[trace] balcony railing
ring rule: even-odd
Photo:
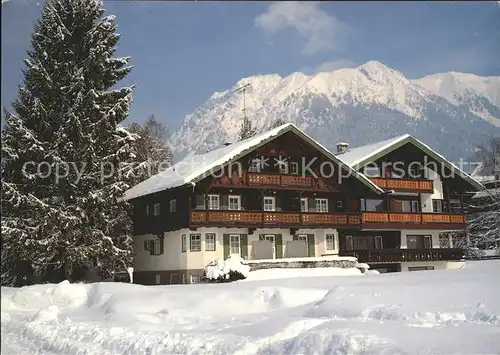
[[[408,179],[386,178],[371,178],[370,180],[379,187],[386,190],[405,191],[426,192],[433,193],[433,181],[424,179]]]
[[[385,224],[398,223],[424,225],[422,226],[433,224],[440,224],[447,225],[445,224],[461,225],[465,224],[465,218],[463,214],[432,213],[420,213],[398,212],[362,212],[361,218],[362,223],[381,223]]]
[[[276,185],[287,186],[308,187],[312,187],[312,178],[308,176],[299,176],[291,175],[275,174],[253,173],[248,173],[247,176],[248,185]]]
[[[404,262],[408,262],[443,261],[455,261],[463,259],[464,255],[463,249],[457,248],[443,248],[439,249],[385,249],[363,250],[339,250],[339,256],[352,256],[357,257],[359,262],[368,263],[381,263]]]
[[[231,211],[202,210],[198,211],[190,211],[190,217],[191,225],[226,225],[257,226],[294,226],[298,227],[303,226],[355,226],[360,227],[361,220],[358,214],[334,213],[319,213],[297,212],[251,211]]]

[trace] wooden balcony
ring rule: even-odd
[[[385,190],[391,190],[405,192],[432,193],[433,191],[433,181],[425,179],[408,179],[386,178],[371,178],[370,180],[379,187]]]
[[[312,183],[313,181],[312,177],[306,176],[290,175],[276,174],[254,173],[248,173],[247,176],[248,185],[253,186],[265,185],[269,186],[274,185],[286,186],[305,187],[312,187]]]
[[[358,262],[369,263],[389,263],[437,261],[457,261],[463,259],[464,255],[463,249],[457,248],[442,248],[438,249],[385,249],[363,250],[339,250],[339,256],[353,256],[358,258]]]
[[[218,226],[254,226],[271,227],[269,226],[298,227],[360,227],[361,220],[359,214],[333,213],[316,213],[261,211],[232,211],[226,210],[222,211],[218,210],[194,210],[190,212],[190,225],[195,226],[215,225]]]
[[[363,229],[380,228],[403,229],[435,229],[448,230],[465,229],[465,216],[461,214],[435,213],[419,213],[397,212],[361,212],[361,222],[363,226]]]

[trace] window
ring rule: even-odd
[[[384,209],[384,200],[382,199],[361,199],[361,211],[383,211]]]
[[[240,210],[241,208],[241,197],[236,195],[231,195],[228,197],[229,201],[229,210]]]
[[[249,171],[250,172],[260,172],[261,170],[261,164],[260,159],[256,158],[258,159],[254,159],[250,162]]]
[[[419,209],[419,201],[417,200],[411,200],[411,212],[420,212]]]
[[[419,271],[434,270],[434,266],[418,266],[414,267],[408,267],[408,271]]]
[[[335,238],[334,234],[326,234],[326,249],[329,250],[334,250],[335,248]]]
[[[179,279],[178,274],[171,274],[170,277],[170,284],[177,284],[179,283]]]
[[[407,235],[407,248],[410,249],[428,249],[432,248],[432,236],[430,235]]]
[[[353,250],[353,241],[352,236],[346,236],[346,249],[349,250]]]
[[[230,235],[230,254],[236,254],[240,255],[241,253],[240,239],[240,235]]]
[[[301,207],[301,212],[308,212],[308,199],[306,198],[302,198],[300,199]]]
[[[186,252],[187,248],[187,237],[184,233],[181,237],[181,252]]]
[[[153,212],[154,216],[156,216],[160,215],[160,203],[156,203],[155,205],[154,203]]]
[[[150,214],[150,206],[148,203],[145,207],[145,214],[148,215]]]
[[[206,233],[205,236],[205,250],[208,251],[214,251],[216,250],[215,241],[215,233]]]
[[[433,208],[433,212],[442,213],[443,211],[443,201],[441,200],[434,199],[432,200]]]
[[[263,202],[263,207],[264,211],[275,211],[275,197],[269,196],[265,196]]]
[[[328,212],[328,199],[321,198],[317,198],[316,201],[316,208],[317,212],[325,213]]]
[[[208,209],[211,210],[219,210],[220,208],[220,199],[219,195],[208,195]]]
[[[336,203],[336,207],[337,211],[343,211],[344,209],[344,202],[341,200],[337,200]]]
[[[151,243],[150,245],[151,240],[145,240],[144,243],[144,250],[146,251],[150,251],[151,247]]]
[[[291,174],[295,174],[295,175],[299,174],[299,163],[297,162],[291,162],[290,165],[291,170]]]
[[[190,283],[199,283],[201,278],[200,279],[200,275],[196,275],[192,274],[190,276]]]
[[[382,236],[375,236],[375,249],[383,249],[383,240]]]
[[[163,240],[157,239],[152,239],[150,240],[145,240],[144,243],[144,250],[149,252],[150,255],[159,255],[163,254],[162,246]]]
[[[203,194],[197,194],[195,197],[196,209],[203,210],[205,209],[205,195]]]
[[[155,277],[155,282],[156,284],[160,284],[161,280],[161,278],[160,274],[156,274]]]
[[[282,174],[288,174],[288,163],[286,162],[282,162],[280,163],[279,164],[279,172]]]
[[[191,234],[190,237],[190,251],[193,252],[201,251],[201,234]]]
[[[174,199],[169,201],[169,211],[172,213],[176,212],[176,199]]]

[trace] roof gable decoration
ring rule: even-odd
[[[248,154],[254,150],[284,134],[291,131],[322,153],[341,167],[348,170],[349,176],[351,174],[372,190],[380,194],[384,191],[378,187],[365,176],[350,167],[324,147],[291,123],[288,123],[271,130],[241,141],[202,154],[194,155],[189,155],[182,160],[165,170],[151,177],[129,189],[125,194],[124,199],[129,200],[164,190],[189,184],[193,184],[218,171],[222,168]]]
[[[442,163],[445,167],[456,173],[471,185],[478,190],[483,190],[484,186],[472,176],[468,174],[424,143],[408,134],[407,134],[391,139],[355,148],[348,152],[337,157],[353,168],[357,170],[387,154],[406,144],[411,144],[415,146],[437,161]]]

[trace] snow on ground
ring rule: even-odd
[[[122,283],[36,285],[19,289],[1,288],[1,354],[131,354],[349,354],[500,354],[500,260],[468,262],[465,269],[370,275],[328,276],[318,274],[308,277],[278,278],[283,271],[273,270],[250,273],[249,279],[227,284],[209,284],[162,286],[144,286]],[[310,269],[301,272],[319,273]]]

